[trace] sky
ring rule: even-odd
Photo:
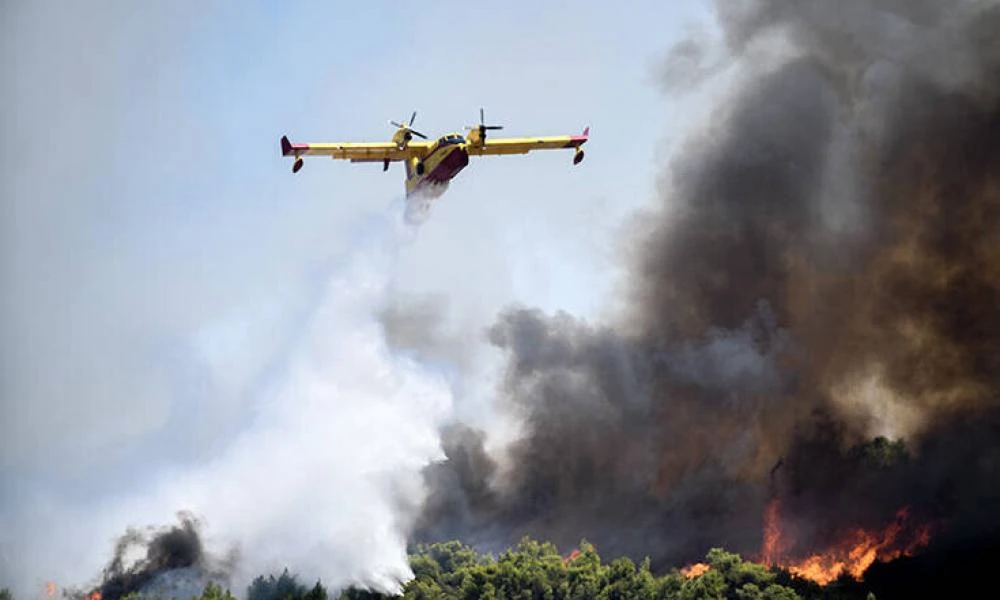
[[[28,587],[57,576],[73,581],[99,570],[122,526],[169,521],[177,503],[213,502],[205,491],[217,475],[279,466],[253,462],[282,452],[282,441],[308,439],[344,454],[360,443],[373,458],[400,453],[385,471],[411,473],[436,456],[435,427],[448,418],[485,419],[491,387],[489,351],[480,333],[511,302],[596,318],[612,306],[628,216],[656,201],[657,176],[687,127],[704,115],[704,98],[665,91],[659,81],[669,47],[710,20],[708,2],[634,2],[626,10],[595,2],[509,2],[497,7],[449,0],[419,5],[382,2],[43,2],[5,2],[0,9],[0,124],[0,261],[2,344],[0,348],[0,574]],[[480,109],[508,135],[571,135],[591,126],[585,161],[574,168],[571,151],[473,159],[433,208],[430,220],[403,242],[387,223],[401,208],[403,169],[312,159],[294,177],[277,143],[283,133],[295,141],[383,141],[394,132],[388,121],[418,113],[414,127],[433,137],[474,123]],[[417,368],[387,345],[372,314],[378,304],[431,301],[442,337],[452,337],[467,363],[464,382],[446,369]],[[358,434],[354,425],[376,417],[420,423],[412,447]],[[419,401],[397,400],[397,416],[351,408],[399,394],[400,386],[426,390]],[[339,419],[340,429],[300,436],[302,415]],[[352,468],[330,458],[310,463],[313,474]],[[336,486],[367,485],[370,473],[357,468]],[[273,436],[259,426],[272,411],[280,425]],[[355,356],[351,340],[371,342],[371,353]],[[332,397],[341,412],[331,415],[316,407]],[[254,477],[233,475],[225,481],[238,488]],[[283,497],[273,510],[293,510],[295,500]],[[262,527],[254,539],[265,540],[278,529]],[[366,567],[345,565],[351,578]]]

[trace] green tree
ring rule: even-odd
[[[748,583],[735,591],[735,598],[738,600],[763,600],[764,596],[763,593],[757,585],[753,583]]]
[[[793,589],[776,584],[772,584],[765,588],[762,597],[765,600],[801,600],[801,598]]]
[[[595,547],[584,538],[569,559],[564,559],[553,544],[523,538],[518,544],[495,557],[488,554],[482,555],[460,542],[434,543],[413,548],[409,561],[415,577],[404,586],[403,598],[411,600],[572,600],[576,599],[623,600],[695,600],[710,599],[763,600],[798,600],[802,598],[824,598],[828,600],[860,600],[866,592],[855,581],[853,586],[820,586],[814,582],[794,577],[784,570],[773,570],[720,548],[713,548],[706,554],[707,572],[689,579],[674,568],[660,577],[653,575],[648,556],[637,566],[629,557],[620,557],[604,565]],[[325,591],[318,582],[310,592],[298,584],[286,571],[281,577],[258,578],[251,586],[253,594],[248,600],[321,600]],[[351,587],[337,595],[339,600],[388,600],[389,596]]]
[[[275,578],[273,574],[266,578],[259,576],[252,581],[247,591],[247,600],[302,600],[308,592],[306,587],[298,583],[295,576],[289,574],[287,567],[280,576]]]
[[[447,597],[437,582],[421,579],[412,579],[406,586],[404,592],[404,598],[408,600],[436,600]],[[352,600],[361,600],[361,599],[352,597]]]
[[[702,575],[686,580],[682,585],[676,597],[679,600],[725,600],[727,597],[727,585],[724,577],[717,569],[710,569]]]
[[[389,597],[377,592],[364,589],[352,588],[342,590],[337,600],[388,600]]]
[[[542,544],[524,537],[519,543],[517,547],[502,554],[496,563],[497,571],[495,587],[501,591],[506,590],[507,596],[543,600],[555,600],[554,584],[558,585],[565,575],[565,566],[554,545]]]
[[[416,579],[440,582],[442,575],[442,569],[438,562],[428,555],[423,553],[418,553],[409,557],[410,566]]]
[[[737,589],[749,583],[754,583],[760,590],[775,581],[776,575],[762,565],[743,560],[738,554],[727,552],[720,548],[713,548],[706,554],[706,561],[712,569],[721,573],[729,587]]]
[[[322,586],[321,582],[317,581],[313,588],[303,597],[303,600],[328,600],[328,593],[324,586]]]
[[[0,588],[0,600],[13,600],[13,596],[9,589],[5,587]]]
[[[480,597],[484,600],[498,600],[496,590],[492,583],[487,582],[483,587],[482,592]]]
[[[682,588],[687,579],[675,569],[664,576],[657,581],[656,590],[656,596],[657,600],[671,600],[679,597]]]
[[[706,562],[712,567],[701,577],[694,578],[695,581],[716,572],[721,578],[726,596],[749,600],[791,600],[801,598],[793,589],[775,583],[777,576],[765,566],[742,559],[738,554],[727,552],[720,548],[713,548],[706,554]]]
[[[209,582],[204,589],[202,594],[199,600],[235,600],[235,598],[228,589],[224,590],[217,584],[213,582]]]
[[[574,600],[580,600],[596,598],[600,592],[602,587],[602,569],[600,556],[593,545],[584,539],[580,543],[578,555],[569,563],[567,576],[568,590],[568,597]]]
[[[477,564],[482,560],[477,552],[470,547],[458,541],[451,541],[447,542],[431,544],[423,549],[424,553],[431,557],[441,568],[443,572],[456,573],[464,567]]]
[[[643,600],[654,600],[657,596],[657,584],[655,576],[652,573],[650,567],[651,563],[648,556],[644,558],[634,577],[630,588],[628,597]]]

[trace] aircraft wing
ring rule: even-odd
[[[589,136],[589,126],[581,135],[569,136],[559,136],[512,138],[487,138],[483,145],[470,145],[467,152],[472,155],[489,155],[522,154],[535,150],[550,149],[578,148],[588,140]]]
[[[328,156],[334,159],[345,159],[354,162],[368,162],[401,161],[413,156],[423,154],[431,146],[430,142],[411,142],[401,150],[396,144],[389,142],[355,143],[291,143],[285,135],[281,140],[282,156],[293,156],[297,159],[302,156]]]

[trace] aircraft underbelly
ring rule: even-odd
[[[468,154],[463,148],[454,148],[435,165],[425,176],[425,180],[429,183],[443,183],[450,180],[469,164],[469,159]]]

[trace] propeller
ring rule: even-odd
[[[504,128],[500,125],[485,125],[484,110],[482,107],[480,110],[480,124],[477,126],[467,126],[466,129],[471,130],[478,129],[481,138],[485,139],[487,130],[499,130]]]
[[[423,139],[427,139],[427,136],[411,128],[416,116],[416,110],[412,114],[408,124],[400,123],[390,119],[389,123],[393,125]]]

